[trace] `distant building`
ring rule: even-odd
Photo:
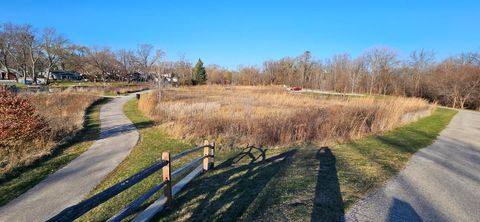
[[[160,73],[159,78],[155,78],[155,81],[158,82],[165,82],[174,86],[178,87],[179,85],[179,79],[176,75],[172,73],[167,73],[169,74],[161,74]]]
[[[128,81],[141,81],[145,79],[145,75],[142,74],[138,72],[136,72],[129,74],[127,77]]]
[[[79,73],[64,71],[59,70],[55,71],[51,71],[50,74],[50,79],[57,80],[81,80],[82,78],[82,77]]]
[[[19,78],[20,80],[21,74],[17,70],[10,68],[9,69],[7,74],[7,69],[5,67],[1,67],[3,68],[0,68],[0,80],[11,80],[18,81]]]
[[[161,74],[160,76],[169,82],[169,83],[174,84],[179,82],[179,80],[177,76],[174,74],[171,73],[167,74]]]

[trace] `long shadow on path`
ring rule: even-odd
[[[320,163],[315,191],[315,195],[313,208],[311,216],[311,221],[340,221],[340,220],[344,213],[344,204],[342,199],[336,166],[336,159],[331,150],[327,147],[323,147],[317,151],[316,158]]]
[[[389,222],[400,222],[407,221],[416,222],[420,222],[424,221],[421,218],[409,203],[406,202],[396,198],[394,198],[387,217],[386,220]]]

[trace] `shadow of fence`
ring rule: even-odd
[[[268,158],[266,158],[268,150],[261,147],[248,146],[243,151],[221,163],[211,174],[207,174],[193,181],[189,186],[195,189],[188,189],[177,198],[177,205],[156,216],[153,221],[164,219],[173,221],[178,220],[180,215],[174,213],[188,208],[189,214],[189,221],[234,221],[240,218],[261,191],[280,169],[288,165],[296,150],[290,150]],[[197,200],[192,206],[190,200]]]

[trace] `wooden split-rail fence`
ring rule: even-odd
[[[163,188],[163,195],[135,217],[133,221],[137,222],[150,220],[153,216],[159,212],[165,207],[170,205],[175,195],[189,182],[198,175],[207,170],[213,169],[214,165],[214,158],[215,142],[210,143],[206,140],[203,145],[187,150],[171,157],[169,152],[162,152],[162,159],[150,166],[122,181],[95,195],[75,205],[68,207],[47,221],[57,222],[62,221],[73,221],[97,206],[103,203],[158,171],[162,168],[162,173],[163,181],[150,189],[125,207],[107,221],[115,222],[120,221],[134,212],[148,199]],[[172,162],[189,154],[203,149],[203,155],[193,160],[189,163],[172,172],[171,167]],[[193,168],[193,170],[174,185],[172,187],[172,180],[188,170]]]

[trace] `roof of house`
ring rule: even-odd
[[[21,73],[15,69],[9,68],[9,72],[14,73],[18,76],[22,74]],[[7,71],[5,67],[0,67],[0,72],[5,72]]]
[[[79,75],[80,77],[80,74],[78,73],[66,71],[58,70],[54,71],[49,72],[54,75]]]

